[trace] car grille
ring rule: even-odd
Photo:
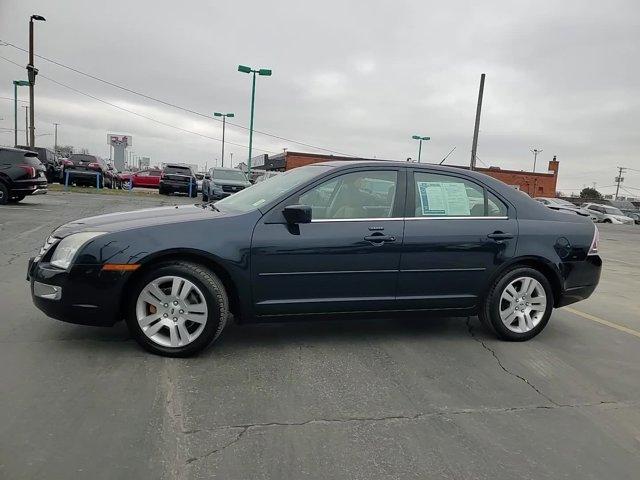
[[[241,186],[227,185],[222,185],[222,187],[223,191],[228,192],[237,192],[245,188],[246,187]]]

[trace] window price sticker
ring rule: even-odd
[[[416,182],[421,202],[421,211],[423,216],[470,216],[470,203],[464,183],[460,182]]]

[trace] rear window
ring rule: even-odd
[[[213,173],[212,178],[222,180],[247,181],[247,179],[245,175],[242,171],[238,170],[230,170],[214,169],[212,173]]]
[[[77,164],[82,163],[94,163],[98,162],[97,157],[93,156],[94,155],[78,154],[72,154],[68,159]]]
[[[169,174],[173,174],[186,175],[191,176],[192,173],[190,168],[189,167],[179,166],[167,166],[165,167],[164,168],[164,173]]]
[[[37,167],[41,165],[41,163],[37,156],[36,152],[26,152],[7,150],[0,150],[0,163],[7,165],[27,165]]]

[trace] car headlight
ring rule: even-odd
[[[62,239],[54,251],[50,263],[55,266],[66,270],[69,267],[80,248],[93,239],[107,232],[82,232],[80,233],[73,234]]]

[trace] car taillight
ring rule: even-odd
[[[65,159],[61,161],[62,165],[66,166],[73,165],[73,162],[69,160]]]
[[[36,176],[36,170],[34,167],[27,165],[18,165],[18,167],[24,170],[29,176],[29,178],[35,178]]]
[[[592,242],[589,250],[588,255],[597,255],[598,253],[599,236],[599,232],[598,228],[594,224],[594,234]]]
[[[99,170],[100,168],[100,164],[95,162],[93,162],[88,164],[88,167],[95,170]]]

